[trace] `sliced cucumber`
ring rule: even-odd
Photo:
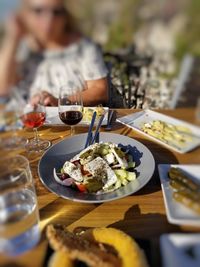
[[[128,168],[134,168],[136,164],[134,163],[136,162],[131,161],[133,162],[128,162]]]
[[[122,169],[121,169],[114,170],[115,173],[120,180],[126,180],[127,175],[127,171]]]
[[[103,147],[99,150],[99,153],[103,156],[107,155],[108,153],[109,155],[109,150]]]
[[[130,154],[128,154],[128,160],[129,162],[133,162],[133,156]]]
[[[114,188],[115,190],[121,187],[122,183],[121,183],[120,179],[118,179],[114,186]]]
[[[126,186],[124,185],[128,184],[129,181],[125,179],[123,180],[122,181],[122,185]]]
[[[136,179],[136,173],[134,172],[127,172],[127,177],[125,178],[129,181],[132,181]]]
[[[129,154],[128,155],[128,168],[134,168],[136,164],[133,159],[133,156]]]

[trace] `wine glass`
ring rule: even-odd
[[[82,119],[83,115],[82,113],[83,111],[83,105],[81,91],[82,90],[78,89],[72,85],[70,87],[68,86],[63,86],[60,88],[58,106],[59,116],[62,122],[66,124],[67,125],[71,126],[71,136],[73,136],[75,132],[74,125],[78,124]]]
[[[24,107],[23,114],[21,117],[21,119],[25,127],[30,128],[31,128],[34,130],[35,136],[32,140],[29,140],[26,146],[27,150],[31,152],[41,152],[47,149],[51,144],[51,142],[47,140],[42,140],[39,138],[37,129],[44,124],[46,117],[46,113],[45,106],[41,104],[34,105],[28,104]]]

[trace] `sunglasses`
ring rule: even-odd
[[[41,7],[37,6],[39,7],[30,7],[30,10],[37,15],[41,16],[39,15],[49,14],[53,15],[55,17],[63,16],[65,14],[65,10],[64,7],[52,8]]]

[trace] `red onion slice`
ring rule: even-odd
[[[57,175],[56,170],[54,167],[53,174],[55,179],[57,183],[58,183],[65,186],[70,186],[74,183],[74,179],[72,178],[68,178],[64,180],[61,180]]]

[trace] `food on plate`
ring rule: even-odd
[[[96,113],[96,117],[97,121],[104,113],[105,115],[105,109],[103,107],[99,106],[98,107],[92,108],[88,107],[84,107],[83,112],[83,120],[86,121],[90,122],[92,118],[94,112],[96,111],[97,115]]]
[[[113,143],[96,143],[91,145],[82,151],[72,159],[64,163],[59,172],[54,167],[54,177],[57,182],[65,186],[70,186],[82,192],[99,193],[97,194],[114,191],[122,186],[124,186],[129,182],[136,179],[135,164],[133,157],[130,153],[129,148],[120,146]]]
[[[155,120],[150,122],[142,124],[141,130],[150,135],[166,143],[176,147],[181,148],[185,146],[188,142],[192,142],[193,138],[191,130],[189,128],[182,125],[175,125],[158,120]]]
[[[181,203],[190,208],[197,213],[200,214],[200,184],[199,184],[193,180],[184,172],[178,168],[171,167],[168,174],[170,179],[170,186],[172,187],[173,191],[173,198],[177,201]]]
[[[52,248],[56,251],[51,258],[49,263],[49,267],[55,267],[59,266],[68,267],[75,266],[74,262],[80,262],[84,263],[89,267],[94,267],[98,266],[105,267],[146,267],[148,266],[145,255],[134,240],[129,236],[123,232],[119,230],[112,228],[94,228],[83,231],[71,233],[64,228],[64,226],[49,225],[47,228],[47,236],[50,244]],[[60,265],[63,263],[69,265]]]

